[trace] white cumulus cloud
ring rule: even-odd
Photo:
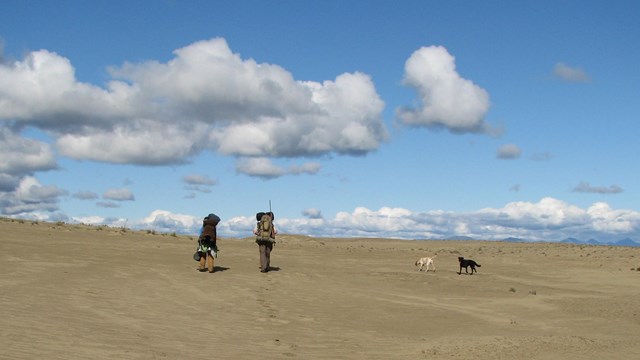
[[[616,233],[628,233],[639,232],[640,220],[640,213],[629,210],[613,210],[607,203],[599,202],[589,207],[587,211],[588,214],[593,223],[593,228],[598,231]]]
[[[112,79],[103,87],[77,81],[72,61],[46,49],[28,53],[22,61],[0,64],[0,121],[10,121],[44,130],[51,134],[60,153],[70,158],[105,162],[156,165],[183,163],[205,149],[212,149],[226,155],[258,157],[282,157],[315,156],[331,153],[346,154],[363,154],[376,149],[388,136],[381,114],[384,106],[370,77],[361,73],[344,73],[323,82],[295,80],[290,72],[280,66],[243,58],[231,50],[223,38],[215,38],[194,43],[174,51],[174,57],[165,63],[156,61],[129,63],[109,69]]]
[[[405,64],[404,83],[417,91],[420,103],[418,108],[403,107],[396,110],[397,119],[405,125],[435,128],[445,128],[456,133],[475,133],[492,132],[485,120],[485,116],[490,106],[489,96],[488,92],[471,81],[460,76],[456,70],[455,59],[443,46],[431,46],[420,48],[412,54]]]
[[[165,210],[154,210],[149,216],[132,225],[137,228],[148,229],[152,229],[163,232],[170,232],[191,233],[197,235],[197,230],[201,224],[201,218],[190,215],[180,214],[175,214]]]
[[[274,164],[270,159],[266,158],[242,158],[237,161],[236,166],[236,172],[252,176],[255,176],[267,179],[276,178],[284,175],[286,172],[284,169]]]

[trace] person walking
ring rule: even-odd
[[[256,219],[258,220],[256,228],[254,229],[254,233],[256,236],[256,242],[259,246],[260,260],[260,272],[265,273],[270,270],[270,255],[275,244],[275,236],[277,231],[273,223],[274,215],[272,212],[261,212],[256,215]]]
[[[214,273],[214,259],[217,255],[218,250],[217,243],[217,231],[216,227],[220,220],[218,216],[214,214],[208,214],[203,220],[202,230],[198,240],[198,252],[200,257],[198,270],[202,272],[208,271],[210,273]]]

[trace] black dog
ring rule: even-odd
[[[463,257],[458,257],[458,258],[460,265],[460,269],[458,274],[460,275],[461,273],[462,268],[465,268],[465,272],[468,273],[468,267],[471,267],[471,274],[472,276],[474,272],[477,272],[476,267],[481,267],[481,265],[477,263],[473,260],[464,259]]]

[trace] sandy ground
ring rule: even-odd
[[[257,245],[250,239],[219,239],[220,252],[214,274],[198,272],[192,254],[196,245],[196,238],[109,228],[0,219],[0,359],[459,359],[640,359],[640,248],[633,248],[542,243],[526,244],[473,241],[410,241],[375,239],[326,239],[281,235],[272,256],[272,265],[278,269],[265,274],[259,273]],[[477,275],[457,275],[459,255],[475,260],[482,265]],[[437,254],[435,272],[417,272],[414,262],[418,257]]]

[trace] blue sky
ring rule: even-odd
[[[640,241],[640,177],[635,160],[640,154],[640,47],[639,3],[632,1],[212,1],[41,1],[7,0],[0,2],[0,214],[19,218],[99,224],[184,233],[197,233],[203,216],[213,211],[223,219],[219,230],[223,236],[250,236],[255,212],[265,210],[271,200],[281,232],[321,236],[367,236],[418,239],[466,236],[490,240],[514,237],[554,242],[569,237],[607,241],[628,237]]]

